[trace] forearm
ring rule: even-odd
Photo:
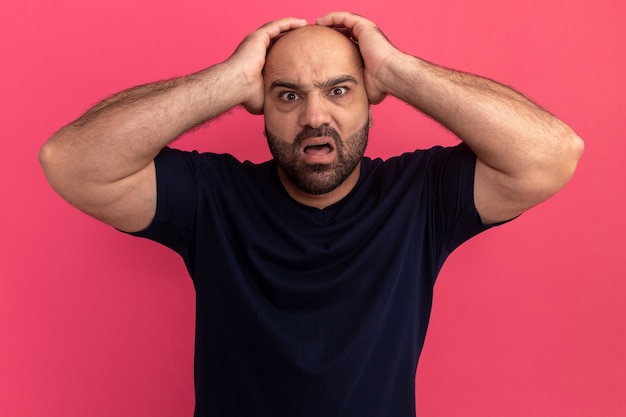
[[[215,117],[240,103],[244,94],[241,80],[236,80],[235,72],[221,64],[198,73],[176,79],[139,86],[120,93],[104,101],[90,110],[85,115],[56,133],[41,150],[41,159],[47,173],[54,176],[79,178],[83,181],[102,183],[111,183],[134,174],[149,164],[160,150],[188,130]]]
[[[442,68],[404,53],[393,46],[374,23],[360,16],[343,12],[335,12],[318,19],[318,24],[344,28],[357,40],[364,63],[364,78],[370,104],[379,104],[387,94],[395,96],[436,120],[468,144],[477,156],[474,178],[474,203],[484,223],[495,223],[510,219],[548,198],[563,187],[573,174],[584,147],[581,139],[565,124],[510,88],[481,77]]]
[[[46,142],[39,154],[41,164],[50,183],[61,196],[81,210],[119,229],[131,232],[145,229],[153,219],[157,208],[157,180],[154,159],[161,149],[185,132],[241,104],[249,113],[260,114],[264,109],[264,83],[262,72],[268,47],[273,39],[283,32],[306,24],[305,19],[283,18],[269,23],[248,35],[231,56],[224,62],[192,75],[172,80],[136,87],[118,94],[96,106],[79,119],[62,129]]]
[[[439,122],[468,144],[484,163],[513,177],[526,175],[532,168],[543,169],[546,163],[554,168],[560,154],[568,152],[569,141],[577,141],[576,137],[568,126],[513,90],[496,82],[477,76],[446,69],[407,55],[402,54],[395,65],[390,67],[384,79],[389,81],[384,88],[391,94],[410,104]]]

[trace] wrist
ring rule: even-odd
[[[378,81],[377,87],[385,93],[393,96],[407,102],[407,94],[411,87],[415,86],[422,61],[412,56],[398,50],[392,56],[388,57],[378,71],[376,78]]]
[[[230,59],[219,65],[221,70],[224,74],[223,80],[224,80],[223,86],[227,89],[228,94],[232,96],[232,102],[233,106],[243,105],[248,111],[254,114],[258,114],[262,113],[262,105],[264,97],[264,88],[262,72],[262,68],[258,69],[253,68],[249,65],[242,65],[242,63]]]

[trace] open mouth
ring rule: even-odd
[[[329,137],[320,136],[318,137],[310,137],[304,140],[301,144],[301,148],[303,153],[309,157],[316,158],[321,158],[329,156],[335,149],[335,145],[333,139]]]
[[[319,143],[317,144],[308,145],[304,147],[304,151],[307,155],[314,156],[322,156],[327,155],[332,152],[333,148],[329,143]]]

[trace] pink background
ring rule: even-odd
[[[0,417],[67,416],[191,416],[193,407],[192,375],[194,308],[193,287],[178,256],[154,243],[128,237],[83,215],[56,196],[45,181],[37,161],[37,149],[55,131],[110,94],[133,85],[189,73],[226,58],[244,36],[264,22],[287,14],[312,19],[334,9],[352,10],[374,19],[399,48],[439,63],[494,78],[515,87],[569,123],[586,141],[586,152],[574,180],[559,195],[514,222],[468,242],[452,255],[438,281],[432,320],[417,376],[416,405],[420,416],[573,416],[626,416],[626,351],[625,180],[626,126],[624,122],[626,10],[623,0],[561,0],[319,1],[306,5],[287,0],[234,2],[142,0],[27,0],[5,2],[0,13],[0,125],[2,146],[0,168]],[[375,120],[368,155],[385,157],[420,147],[456,142],[447,132],[396,100],[389,99],[373,109]],[[178,147],[233,153],[242,159],[261,161],[268,157],[260,119],[238,110],[177,142]]]

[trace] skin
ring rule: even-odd
[[[474,190],[475,205],[484,223],[495,223],[511,219],[555,194],[571,179],[584,148],[583,142],[570,127],[514,90],[492,80],[444,68],[405,53],[394,47],[374,23],[360,16],[344,12],[335,12],[318,19],[317,24],[345,29],[357,40],[365,63],[364,80],[371,103],[378,103],[388,95],[395,96],[436,120],[454,133],[470,147],[477,156]]]
[[[97,105],[77,120],[59,130],[42,147],[39,154],[40,163],[52,187],[66,200],[84,212],[123,231],[132,232],[144,229],[151,223],[156,211],[156,179],[154,159],[161,149],[189,130],[218,116],[239,104],[253,114],[262,114],[264,101],[264,83],[262,74],[266,52],[272,40],[282,33],[307,25],[306,20],[288,17],[267,23],[246,37],[231,56],[226,61],[185,77],[139,86],[121,92]]]
[[[83,211],[119,229],[132,232],[149,226],[156,212],[156,180],[153,160],[160,150],[185,132],[239,105],[253,114],[265,114],[268,142],[295,159],[295,165],[303,168],[338,164],[340,153],[361,152],[363,138],[355,135],[369,122],[369,104],[378,104],[388,95],[395,96],[436,120],[453,132],[477,154],[474,191],[475,204],[483,222],[494,223],[514,217],[558,192],[570,179],[583,152],[583,142],[567,125],[513,90],[494,81],[437,66],[396,49],[372,21],[347,12],[334,12],[316,20],[317,27],[309,28],[303,19],[287,18],[268,23],[246,37],[229,59],[197,73],[171,80],[144,85],[124,91],[101,103],[48,139],[40,152],[40,161],[50,183],[60,195]],[[343,198],[357,183],[359,168],[358,162],[342,182],[326,192],[303,190],[287,172],[285,163],[280,168],[280,177],[289,194],[300,203],[322,208]],[[333,27],[357,39],[364,66],[360,68],[354,57],[354,48],[344,36],[321,27]],[[330,143],[332,152],[314,157],[303,151],[306,145]],[[300,133],[324,126],[321,138],[296,140]],[[348,94],[340,95],[331,87],[350,87]],[[328,180],[328,173],[310,173],[322,182]],[[353,77],[354,81],[334,82],[345,74]],[[282,92],[293,98],[295,102],[280,100]],[[345,45],[353,48],[351,53],[340,54]],[[266,54],[274,39],[275,43],[266,61]]]
[[[279,176],[289,194],[298,201],[309,206],[323,208],[340,200],[355,186],[359,176],[361,159],[365,150],[370,119],[369,104],[363,78],[363,69],[358,51],[352,41],[337,31],[323,26],[309,26],[289,32],[278,40],[267,57],[264,74],[265,97],[264,112],[268,143],[279,168]],[[313,152],[309,147],[319,145],[320,152]]]

